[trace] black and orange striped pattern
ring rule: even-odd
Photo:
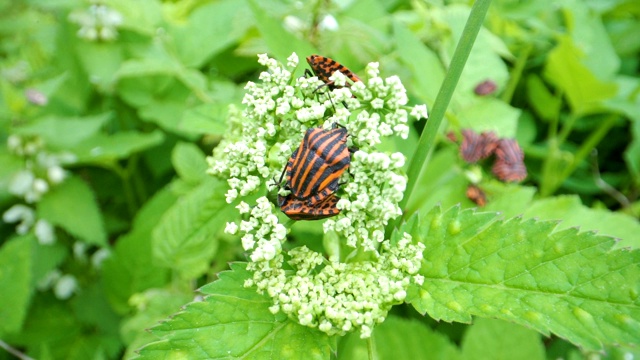
[[[467,163],[474,163],[488,157],[494,152],[498,145],[499,140],[495,133],[491,132],[482,132],[480,135],[469,129],[462,129],[463,140],[460,149],[461,156]]]
[[[524,154],[520,148],[516,140],[512,139],[500,139],[497,148],[495,149],[496,159],[491,171],[501,180],[507,182],[518,182],[524,180],[527,176],[527,170],[523,160],[524,160]]]
[[[484,207],[487,203],[487,200],[486,195],[482,189],[476,185],[472,184],[470,184],[467,189],[466,192],[466,196],[477,205],[480,207]]]
[[[322,81],[328,85],[331,89],[335,88],[332,81],[329,79],[335,71],[339,71],[353,82],[361,81],[361,79],[345,66],[330,58],[319,55],[311,55],[306,58],[307,61],[315,75]]]
[[[341,176],[350,164],[350,153],[346,144],[347,136],[347,129],[340,127],[335,127],[329,130],[321,128],[312,128],[307,131],[298,149],[294,151],[286,166],[286,187],[296,199],[306,201],[309,206],[313,206],[324,199],[337,190]]]
[[[339,198],[332,193],[313,206],[310,206],[305,202],[295,198],[290,194],[286,197],[280,196],[277,199],[283,213],[293,220],[318,220],[337,215],[340,211],[336,206]]]

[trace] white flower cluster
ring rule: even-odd
[[[8,192],[21,198],[28,204],[37,203],[51,187],[63,182],[66,177],[66,173],[61,165],[75,160],[71,155],[50,153],[45,150],[43,141],[39,138],[25,138],[15,135],[10,135],[7,140],[7,147],[10,152],[24,160],[25,167],[13,175],[8,185]],[[2,215],[3,221],[7,223],[18,223],[15,231],[19,234],[25,234],[33,228],[36,235],[41,244],[52,244],[55,240],[55,233],[52,225],[43,219],[36,219],[35,212],[31,207],[23,204],[15,204]]]
[[[289,251],[289,263],[295,270],[295,274],[289,274],[284,270],[280,244],[269,244],[270,240],[256,247],[260,254],[259,259],[250,263],[248,269],[253,271],[253,278],[246,281],[245,286],[256,286],[261,294],[265,292],[274,299],[274,304],[270,309],[274,314],[282,311],[303,325],[316,328],[330,335],[342,335],[359,328],[362,338],[369,338],[375,325],[382,322],[393,305],[401,303],[407,295],[406,290],[411,283],[421,285],[424,278],[418,274],[425,246],[421,243],[412,244],[410,235],[405,233],[403,238],[392,246],[388,240],[382,243],[381,252],[376,261],[345,263],[334,261],[325,261],[322,254],[314,252],[303,246]],[[273,241],[276,231],[270,234]],[[268,256],[264,256],[266,247]],[[268,212],[260,211],[263,215]]]
[[[374,148],[385,137],[393,135],[407,138],[409,114],[417,118],[427,117],[426,106],[407,107],[406,91],[397,76],[381,79],[376,62],[367,66],[365,79],[340,88],[351,80],[337,71],[329,79],[338,87],[331,89],[316,77],[292,77],[299,60],[295,53],[288,58],[287,68],[265,55],[259,55],[259,63],[268,68],[260,76],[260,82],[247,84],[243,112],[231,109],[228,134],[209,158],[209,173],[226,178],[230,188],[225,196],[229,203],[258,191],[281,174],[293,150],[297,148],[306,130],[318,126],[329,128],[337,123],[347,129],[349,147],[359,149],[352,154],[350,167],[343,177],[343,184],[338,191],[340,214],[327,220],[324,225],[325,232],[335,231],[352,247],[371,252],[373,261],[340,262],[337,258],[328,262],[322,255],[301,247],[289,251],[290,263],[297,271],[293,274],[283,268],[284,258],[282,244],[286,239],[286,228],[280,222],[284,215],[264,196],[251,205],[241,200],[237,207],[246,219],[238,223],[228,223],[225,232],[232,234],[239,233],[244,248],[252,259],[247,268],[255,274],[245,285],[257,287],[260,292],[267,292],[274,300],[273,312],[283,311],[304,325],[316,327],[329,334],[342,334],[359,328],[363,337],[369,337],[374,325],[382,321],[392,305],[404,301],[409,283],[422,281],[417,274],[422,256],[423,244],[412,244],[409,234],[395,244],[384,238],[384,228],[388,221],[402,215],[398,206],[406,186],[406,178],[402,171],[406,159],[401,153],[389,154],[379,152]]]
[[[366,251],[376,251],[378,244],[384,240],[384,228],[390,220],[403,214],[398,204],[402,199],[406,185],[406,177],[400,173],[406,158],[400,153],[395,153],[390,156],[384,153],[376,152],[367,153],[363,151],[356,151],[352,157],[353,178],[343,187],[345,195],[338,202],[337,206],[341,211],[341,215],[327,220],[323,224],[325,232],[334,231],[344,236],[348,245],[354,248],[359,245]]]
[[[122,16],[119,12],[101,4],[91,4],[89,8],[72,12],[69,16],[69,20],[81,26],[77,33],[79,37],[91,41],[111,41],[116,39],[118,34],[117,28],[122,24],[123,20]]]

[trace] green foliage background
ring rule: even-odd
[[[247,275],[239,239],[222,233],[227,221],[235,220],[236,210],[225,203],[226,182],[207,176],[205,158],[224,134],[229,103],[240,106],[244,84],[260,74],[256,53],[267,53],[283,62],[294,51],[302,58],[313,53],[334,57],[357,73],[370,61],[379,61],[383,76],[399,75],[408,90],[411,104],[435,102],[471,9],[468,1],[349,0],[345,1],[230,0],[210,1],[106,0],[99,3],[122,14],[114,41],[89,41],[78,36],[79,25],[70,20],[70,13],[89,10],[91,3],[77,0],[0,0],[0,213],[25,201],[9,192],[9,183],[30,164],[7,148],[8,137],[40,138],[48,152],[74,154],[75,161],[64,164],[68,177],[31,205],[37,217],[55,225],[56,243],[41,244],[32,230],[20,236],[13,223],[0,222],[0,349],[0,360],[20,356],[40,359],[193,358],[310,358],[367,359],[372,347],[378,359],[584,358],[597,351],[609,359],[640,354],[640,205],[640,3],[634,0],[562,0],[558,2],[493,0],[439,129],[415,123],[409,140],[383,143],[383,150],[403,152],[411,160],[423,131],[436,139],[411,195],[407,194],[403,229],[427,245],[421,273],[426,281],[376,329],[369,344],[355,333],[335,339],[268,311],[269,299],[241,286]],[[516,138],[524,150],[529,176],[522,184],[504,184],[492,178],[488,164],[469,166],[460,159],[457,145],[444,136],[464,128],[496,132],[500,137]],[[321,223],[297,222],[291,228],[292,244],[321,249]],[[52,272],[71,275],[78,281],[76,291],[67,299],[42,284]],[[471,179],[479,177],[489,202],[480,213],[465,209],[477,206],[464,196]],[[488,96],[475,95],[474,88],[486,79],[495,82],[498,91]],[[28,94],[32,90],[48,99],[44,104],[33,100]],[[110,255],[100,263],[97,258],[106,251]]]

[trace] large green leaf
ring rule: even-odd
[[[174,45],[181,60],[188,67],[201,67],[205,61],[223,50],[233,43],[238,41],[253,24],[251,13],[245,1],[233,0],[221,0],[223,1],[209,2],[197,7],[190,15],[188,20],[174,25],[169,29],[169,33],[174,36]]]
[[[91,188],[83,181],[76,177],[70,177],[61,184],[55,187],[45,194],[42,199],[38,204],[37,210],[38,216],[52,223],[61,227],[71,234],[77,237],[87,243],[102,246],[106,246],[106,232],[101,213]]]
[[[115,160],[128,157],[134,153],[142,151],[159,144],[163,141],[164,137],[163,132],[156,130],[150,133],[143,133],[132,131],[127,131],[119,132],[113,135],[97,134],[78,144],[73,150],[78,156],[80,162],[116,161]]]
[[[29,302],[31,298],[32,264],[32,248],[36,240],[31,236],[18,237],[4,243],[0,249],[0,288],[2,292],[0,300],[0,335],[19,331],[21,328],[29,307]]]
[[[26,135],[34,135],[41,136],[45,141],[47,145],[56,148],[68,148],[96,134],[105,123],[113,116],[110,112],[97,115],[84,117],[67,117],[49,116],[38,119],[26,126],[15,128],[16,133]]]
[[[153,231],[153,255],[161,265],[175,270],[187,278],[196,277],[205,272],[218,247],[219,238],[215,237],[238,212],[225,202],[225,193],[228,187],[227,183],[214,179],[208,178],[181,198],[164,214],[160,223]]]
[[[614,239],[572,229],[553,232],[557,223],[518,219],[500,220],[493,213],[476,213],[454,207],[444,212],[438,206],[428,213],[409,231],[427,246],[420,274],[425,277],[424,283],[418,290],[411,290],[409,300],[419,312],[428,314],[436,320],[470,322],[472,316],[498,318],[528,326],[546,335],[553,333],[586,349],[599,350],[606,344],[637,344],[640,340],[640,251],[612,250]]]
[[[638,220],[629,215],[622,213],[617,213],[604,209],[593,209],[582,205],[580,198],[576,195],[567,195],[537,200],[529,205],[524,213],[525,218],[535,217],[541,220],[563,219],[558,225],[557,230],[566,229],[571,227],[578,226],[584,231],[590,230],[595,231],[603,235],[615,237],[622,240],[617,245],[622,247],[629,246],[636,248],[640,248],[640,224]]]
[[[602,106],[603,101],[613,97],[616,93],[617,86],[614,83],[606,82],[596,77],[593,72],[582,63],[583,55],[577,46],[570,38],[565,36],[559,38],[559,44],[549,53],[544,71],[545,78],[552,83],[566,95],[573,112],[582,115],[595,111]]]
[[[208,176],[206,173],[208,166],[204,155],[198,147],[191,143],[178,142],[174,148],[172,154],[172,162],[179,176],[187,182],[196,184],[202,181]]]
[[[221,272],[219,280],[205,286],[201,290],[206,296],[203,301],[190,303],[184,310],[150,331],[161,339],[149,344],[140,350],[138,359],[171,359],[175,358],[194,359],[213,359],[217,358],[234,359],[328,359],[330,352],[330,338],[317,330],[302,326],[289,320],[284,314],[273,314],[268,310],[272,303],[271,298],[257,293],[254,288],[244,288],[243,283],[252,276],[245,268],[247,264],[231,264],[231,271]]]
[[[163,286],[168,280],[169,274],[167,270],[155,264],[152,254],[152,230],[160,221],[165,211],[175,203],[176,198],[167,187],[156,194],[136,215],[132,231],[118,238],[111,256],[104,261],[103,270],[105,293],[111,304],[116,311],[123,314],[131,311],[130,299],[132,295],[150,288]]]
[[[541,360],[545,359],[545,350],[539,334],[534,331],[518,325],[498,320],[478,318],[474,322],[465,333],[465,336],[462,343],[462,353],[466,359],[482,360],[484,359],[489,360],[504,359],[515,360],[519,359],[526,360]]]
[[[410,320],[404,319],[394,316],[389,316],[384,322],[375,328],[372,339],[377,359],[384,360],[407,359],[418,360],[422,359],[427,360],[454,360],[462,358],[459,349],[444,335],[433,330],[425,324],[414,319]],[[358,334],[354,332],[347,335],[340,343],[338,354],[338,359],[353,360],[368,360],[367,340],[359,338]]]

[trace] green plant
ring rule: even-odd
[[[345,358],[583,358],[602,351],[607,358],[639,355],[633,345],[640,343],[638,224],[640,183],[638,37],[640,7],[632,0],[619,0],[601,4],[577,0],[564,0],[552,8],[541,2],[477,1],[472,11],[466,4],[366,0],[343,4],[315,1],[296,7],[280,1],[157,2],[112,0],[88,5],[81,2],[0,2],[0,126],[0,211],[3,215],[0,247],[0,347],[22,358]],[[357,151],[337,193],[341,215],[318,222],[290,222],[269,199],[268,179],[278,175],[307,128],[336,122],[346,126]],[[529,178],[522,184],[504,184],[491,176],[487,163],[466,164],[459,156],[459,144],[442,135],[463,130],[493,131],[501,138],[516,138],[524,150]],[[347,88],[315,90],[320,83],[303,77],[303,66],[289,56],[294,52],[301,56],[318,53],[338,59],[364,80]],[[464,195],[470,183],[485,191],[488,204],[479,212]],[[283,92],[263,97],[276,103],[259,106],[259,92],[277,87]],[[495,83],[495,93],[474,92],[479,83]],[[429,121],[422,120],[427,109],[415,104],[430,104]]]

